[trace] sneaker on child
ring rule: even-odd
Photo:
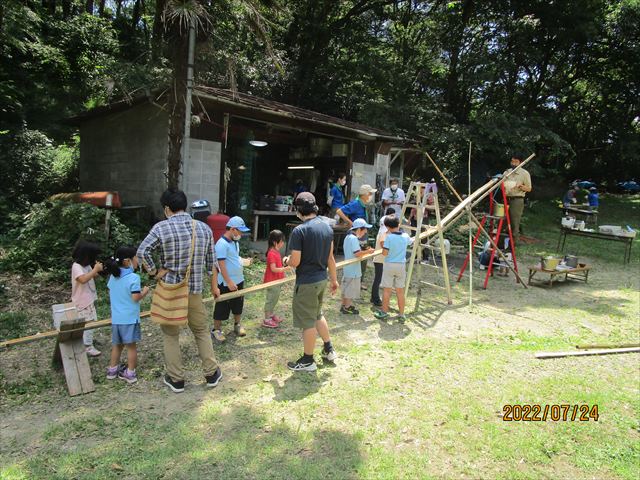
[[[267,318],[263,320],[262,325],[263,327],[268,328],[276,328],[280,325],[279,324],[272,316],[271,318]]]
[[[238,337],[242,337],[246,336],[246,332],[244,328],[241,324],[237,323],[234,326],[234,332]]]
[[[118,378],[123,380],[130,384],[132,384],[137,382],[137,375],[135,371],[129,370],[127,367],[126,369],[122,369],[118,374]]]
[[[101,355],[101,351],[97,350],[93,345],[88,345],[90,346],[86,346],[85,352],[86,352],[88,356],[92,357],[96,357]]]
[[[213,329],[211,333],[212,336],[215,341],[219,343],[223,343],[227,340],[222,330],[217,330]]]
[[[321,355],[324,360],[332,362],[337,358],[337,354],[333,348],[332,346],[331,348],[327,350],[327,349],[323,348]]]
[[[276,322],[278,323],[282,323],[285,319],[279,316],[274,314],[271,318]]]
[[[317,366],[312,357],[311,360],[306,359],[304,355],[297,360],[298,361],[292,362],[288,362],[287,366],[290,370],[295,371],[306,371],[311,372],[317,370]]]
[[[107,368],[107,373],[106,378],[109,380],[117,379],[119,371],[124,367],[120,365],[115,366]]]
[[[355,315],[359,314],[359,311],[352,305],[348,307],[346,307],[343,305],[342,307],[341,305],[340,313],[343,314],[355,314]]]

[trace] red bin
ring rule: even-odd
[[[209,215],[206,219],[206,222],[211,229],[213,233],[214,241],[217,241],[224,234],[226,230],[226,226],[230,218],[222,212],[217,212],[219,213]]]

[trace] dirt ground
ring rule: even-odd
[[[588,284],[572,281],[559,283],[552,288],[533,286],[526,289],[515,283],[513,276],[492,278],[486,291],[481,288],[484,272],[474,271],[474,305],[468,307],[468,279],[454,286],[452,306],[447,304],[444,292],[428,287],[423,288],[419,309],[414,312],[415,296],[409,298],[407,310],[410,314],[406,325],[375,320],[363,294],[360,317],[348,317],[339,315],[337,297],[328,301],[326,312],[338,351],[346,352],[315,384],[293,377],[284,363],[298,355],[300,334],[287,321],[277,333],[259,327],[263,297],[259,294],[246,302],[245,315],[248,336],[239,340],[229,334],[227,345],[215,347],[225,378],[214,391],[204,390],[194,343],[189,332],[185,330],[181,338],[188,373],[186,393],[174,396],[162,384],[162,339],[158,328],[147,321],[143,321],[143,338],[139,348],[139,382],[133,387],[107,381],[104,376],[109,351],[110,329],[96,330],[96,341],[105,354],[91,361],[96,390],[93,394],[72,398],[67,395],[62,374],[51,369],[50,363],[54,345],[53,339],[15,347],[0,353],[0,372],[2,383],[0,406],[1,450],[5,461],[14,462],[36,454],[46,446],[51,429],[84,415],[110,415],[115,407],[123,412],[144,410],[152,416],[167,417],[179,411],[189,410],[220,397],[242,397],[242,391],[260,388],[261,393],[250,402],[294,401],[322,388],[344,382],[358,382],[362,367],[358,351],[363,348],[377,365],[392,368],[389,343],[411,349],[415,342],[425,339],[442,346],[463,340],[497,348],[531,342],[531,350],[514,356],[508,368],[544,378],[590,364],[593,372],[639,371],[636,354],[576,360],[534,360],[537,338],[553,339],[550,344],[557,350],[572,350],[576,338],[595,343],[638,343],[640,336],[637,314],[640,310],[638,273],[636,267],[586,258],[594,266]],[[2,274],[0,280],[7,286],[8,304],[2,309],[27,313],[30,333],[49,329],[50,306],[67,298],[65,288]],[[434,378],[430,387],[435,393],[462,387],[469,374],[454,365],[448,373]],[[555,458],[557,478],[571,478],[571,468]],[[290,287],[286,287],[280,304],[284,314],[290,319]],[[520,259],[521,271],[536,261],[534,256]],[[457,272],[461,259],[452,257],[451,272]],[[69,437],[61,449],[73,449],[75,440]],[[631,442],[640,440],[640,428],[629,435]],[[92,436],[83,435],[76,441],[86,443]],[[628,387],[638,393],[637,379]],[[460,362],[464,363],[465,351],[459,351]]]

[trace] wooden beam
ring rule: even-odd
[[[535,354],[535,357],[541,359],[556,358],[580,356],[602,355],[624,353],[640,353],[640,347],[631,347],[629,348],[610,348],[590,350],[551,352],[539,352]]]
[[[590,345],[576,345],[576,349],[586,350],[587,349],[600,349],[623,348],[629,348],[640,347],[640,343],[636,343],[634,344],[628,344],[606,345],[602,345],[598,344]]]

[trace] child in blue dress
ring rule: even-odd
[[[110,275],[107,286],[109,290],[112,320],[112,344],[111,359],[107,372],[107,379],[119,378],[130,384],[137,382],[136,368],[137,364],[137,342],[141,340],[140,319],[140,301],[150,292],[148,287],[141,288],[140,276],[134,272],[138,267],[137,249],[132,247],[121,247],[116,250],[115,257],[106,262],[105,269]],[[126,367],[120,365],[120,358],[125,345],[127,349],[128,362]]]

